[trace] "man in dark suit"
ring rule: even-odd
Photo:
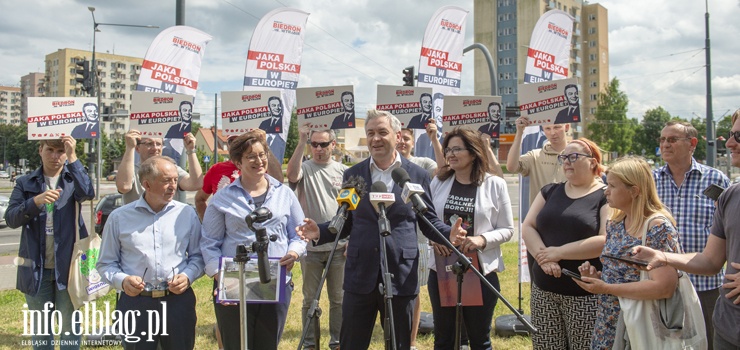
[[[97,138],[99,131],[99,117],[98,108],[96,104],[92,103],[85,103],[82,109],[82,113],[86,120],[86,122],[77,126],[72,130],[71,135],[74,139],[89,138]]]
[[[179,115],[181,119],[180,123],[175,125],[171,126],[167,133],[166,132],[165,138],[171,138],[182,139],[186,133],[190,133],[191,129],[192,111],[192,102],[188,101],[181,101],[179,108]]]
[[[345,110],[342,114],[337,115],[333,121],[331,129],[339,129],[354,128],[356,124],[355,123],[354,98],[352,91],[344,91],[341,96],[341,101]]]
[[[395,149],[401,134],[401,125],[396,117],[385,111],[369,110],[365,128],[371,157],[345,171],[344,176],[345,181],[352,176],[360,176],[365,180],[367,191],[375,181],[382,181],[395,196],[396,200],[389,208],[386,215],[390,223],[391,234],[386,237],[386,251],[389,271],[392,275],[392,305],[397,349],[409,349],[411,320],[414,299],[419,291],[417,275],[419,254],[416,233],[417,219],[410,203],[406,204],[402,201],[401,188],[391,179],[390,172],[399,166],[407,171],[412,183],[419,183],[426,192],[420,196],[429,208],[433,208],[429,194],[429,176],[427,171],[404,158]],[[344,237],[351,236],[351,241],[347,246],[344,284],[343,319],[340,337],[340,349],[368,349],[378,311],[385,318],[385,298],[378,289],[378,284],[382,282],[381,255],[377,213],[368,199],[361,199],[357,209],[349,213],[340,235]],[[333,240],[334,236],[328,232],[328,223],[318,224],[307,218],[306,223],[297,230],[304,239],[313,239],[315,244],[322,244]],[[465,231],[459,228],[460,221],[452,228],[446,225],[430,210],[424,214],[436,229],[446,236],[465,235]],[[423,234],[437,243],[443,243],[446,238],[437,236],[431,227],[420,221],[419,226]]]
[[[572,123],[576,122],[580,122],[580,115],[579,100],[578,89],[577,85],[573,84],[567,84],[564,90],[564,94],[568,103],[567,107],[559,111],[555,119],[555,124]]]
[[[499,135],[500,122],[501,110],[501,104],[497,102],[491,102],[488,106],[488,117],[490,122],[482,126],[477,130],[482,133],[490,136],[493,138],[497,138]]]
[[[420,97],[420,104],[422,111],[422,113],[413,117],[408,124],[407,128],[412,129],[425,129],[426,124],[432,120],[432,98],[431,94],[427,93],[423,93]]]
[[[259,128],[263,130],[268,134],[280,133],[282,132],[283,114],[282,100],[277,96],[273,96],[268,99],[268,106],[272,117],[267,118],[262,122],[260,124]]]

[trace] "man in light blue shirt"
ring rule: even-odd
[[[195,309],[195,296],[190,286],[198,278],[203,275],[204,265],[200,250],[200,221],[194,209],[188,205],[173,200],[177,187],[178,172],[174,162],[170,157],[154,156],[141,163],[138,175],[145,192],[139,199],[112,212],[105,226],[99,261],[97,267],[105,281],[122,292],[116,308],[122,312],[138,311],[135,333],[124,339],[124,348],[134,348],[156,349],[158,341],[164,349],[194,349],[196,316]],[[149,328],[150,313],[158,313],[160,325]],[[146,330],[164,330],[166,326],[168,335],[150,334]]]

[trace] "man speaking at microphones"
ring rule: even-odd
[[[396,198],[387,214],[391,233],[386,237],[388,269],[392,276],[391,287],[396,349],[409,349],[411,322],[414,300],[419,291],[417,275],[419,253],[416,234],[417,219],[410,203],[404,203],[401,199],[401,188],[391,179],[391,171],[402,167],[409,175],[411,181],[419,184],[427,192],[419,195],[427,207],[432,208],[429,192],[429,177],[427,171],[404,158],[396,150],[396,145],[401,136],[401,125],[396,117],[385,111],[370,110],[366,120],[365,129],[370,157],[347,170],[344,174],[345,180],[352,176],[363,177],[367,186],[381,180]],[[377,287],[382,280],[378,214],[369,200],[359,202],[357,209],[348,213],[347,220],[340,233],[341,237],[351,236],[351,242],[347,246],[344,286],[343,320],[340,335],[340,349],[368,349],[378,312],[385,318],[385,307],[383,295]],[[452,227],[445,225],[431,210],[423,214],[432,222],[433,228],[419,221],[422,233],[434,242],[443,243],[446,239],[435,234],[434,229],[438,230],[446,237],[466,234],[458,222]],[[315,244],[321,244],[332,241],[334,237],[329,231],[329,223],[318,223],[306,218],[305,224],[296,228],[299,235]]]

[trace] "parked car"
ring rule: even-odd
[[[105,224],[110,213],[114,210],[118,208],[123,205],[122,195],[118,193],[114,193],[103,196],[99,201],[95,209],[96,216],[95,227],[95,233],[102,234]]]
[[[10,178],[10,174],[6,171],[0,171],[0,179],[6,179]]]
[[[108,175],[107,174],[106,180],[111,181],[115,181],[117,174],[117,170],[115,170]]]
[[[7,209],[9,205],[9,197],[2,195],[0,195],[0,225],[6,226],[6,222],[4,216]]]

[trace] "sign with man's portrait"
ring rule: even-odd
[[[519,84],[519,94],[521,103],[520,108],[521,116],[527,116],[533,125],[543,125],[552,124],[575,123],[581,121],[579,89],[577,77],[576,78],[565,79],[526,84]]]
[[[149,138],[167,138],[182,139],[186,134],[191,132],[193,107],[193,97],[181,94],[155,93],[150,92],[134,91],[132,101],[130,119],[130,129],[140,130],[142,137]]]
[[[376,109],[389,112],[398,118],[403,128],[411,128],[424,129],[427,123],[434,120],[432,98],[432,88],[423,87],[401,86],[377,85],[377,102]]]
[[[71,136],[77,139],[100,138],[99,111],[96,98],[70,97],[28,97],[28,140],[56,139],[66,136]]]
[[[260,91],[226,91],[222,92],[222,108],[221,117],[224,136],[239,135],[253,129],[259,128],[270,134],[278,134],[283,132],[283,119],[284,113],[280,90],[270,91],[262,90]]]
[[[447,131],[457,127],[462,127],[478,131],[488,135],[495,139],[499,138],[503,110],[500,96],[445,96],[442,121],[444,130]]]
[[[307,88],[300,88],[296,89],[298,126],[308,123],[311,128],[319,130],[356,128],[354,107],[355,103],[353,90],[353,86],[350,85],[346,86],[317,87]]]

